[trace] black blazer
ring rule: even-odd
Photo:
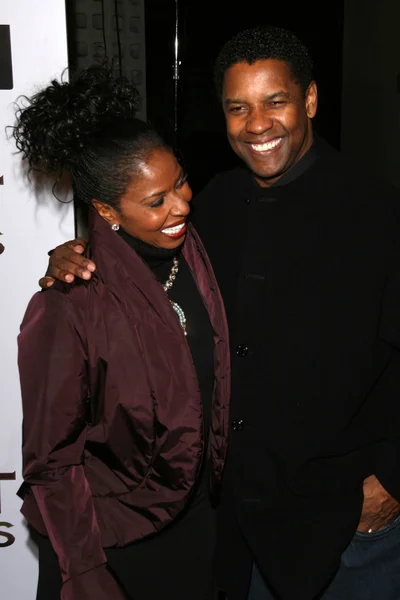
[[[218,175],[195,200],[194,220],[211,259],[227,309],[232,348],[232,390],[230,448],[223,500],[223,553],[231,589],[229,599],[242,598],[248,576],[239,550],[226,533],[237,524],[266,578],[283,600],[311,600],[329,581],[357,527],[362,505],[362,484],[364,477],[375,473],[386,489],[400,501],[400,195],[361,171],[323,143],[316,146],[271,188],[259,188],[246,168]]]

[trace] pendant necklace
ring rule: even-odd
[[[166,282],[162,286],[167,295],[169,290],[172,287],[179,269],[179,261],[175,256],[173,259],[173,265],[169,276]],[[187,335],[186,324],[186,318],[184,312],[180,306],[175,302],[169,299],[170,304],[175,311],[179,319],[180,324],[183,330],[185,336]]]

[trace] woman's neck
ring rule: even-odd
[[[170,249],[171,248],[164,248],[151,245],[137,238],[132,236],[120,228],[118,231],[118,235],[132,248],[137,252],[150,268],[156,267],[164,263],[169,261],[181,251],[183,245],[183,241],[178,247]]]

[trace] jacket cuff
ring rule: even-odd
[[[115,579],[105,564],[83,573],[72,577],[65,582],[62,588],[61,595],[61,600],[126,600],[127,598],[122,588]]]
[[[391,496],[400,502],[400,444],[396,444],[391,441],[387,441],[384,445],[376,463],[375,470],[375,474],[381,484]]]

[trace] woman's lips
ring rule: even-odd
[[[169,237],[174,239],[179,238],[185,234],[187,228],[185,220],[184,222],[174,226],[162,229],[162,233],[163,233]]]

